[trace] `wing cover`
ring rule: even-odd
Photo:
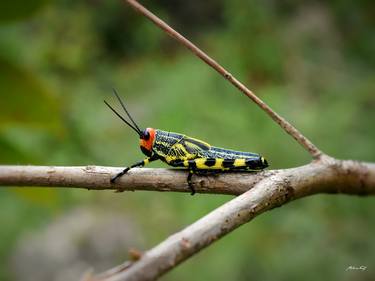
[[[202,153],[209,151],[211,147],[209,144],[200,140],[185,136],[184,137],[181,141],[181,142],[184,146],[186,149],[188,153],[198,156],[202,155]]]
[[[180,134],[158,130],[156,132],[156,140],[154,144],[154,150],[158,155],[160,159],[171,165],[182,166],[185,161],[203,158],[207,159],[206,166],[210,166],[209,163],[215,159],[215,164],[213,168],[220,166],[218,162],[223,161],[222,166],[226,168],[226,166],[232,166],[232,162],[235,163],[233,167],[248,166],[246,160],[256,160],[260,159],[260,155],[255,153],[232,150],[212,146],[203,141]],[[239,161],[245,162],[240,165]]]

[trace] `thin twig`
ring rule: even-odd
[[[152,249],[144,253],[138,261],[120,266],[96,276],[91,276],[87,281],[102,281],[155,280],[182,262],[228,233],[262,213],[266,211],[285,204],[292,200],[318,193],[342,193],[363,195],[368,194],[375,195],[375,164],[368,164],[351,161],[341,161],[335,160],[328,163],[324,161],[314,163],[293,169],[283,170],[256,183],[253,188],[216,209],[209,214],[177,233],[171,236]]]
[[[153,23],[190,50],[207,64],[213,68],[237,88],[254,102],[276,122],[303,147],[309,152],[314,159],[319,159],[323,153],[307,138],[292,125],[268,106],[268,105],[255,95],[255,94],[239,81],[229,72],[223,67],[199,48],[167,24],[136,1],[134,0],[124,0],[140,13],[152,21]]]

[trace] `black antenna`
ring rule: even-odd
[[[143,135],[142,131],[138,128],[138,125],[137,128],[136,128],[123,118],[117,111],[104,100],[104,102],[117,116],[129,126],[135,131],[136,131],[139,136],[142,137]]]
[[[134,125],[138,130],[140,132],[142,132],[139,128],[138,126],[133,119],[127,110],[124,104],[118,94],[116,90],[113,87],[113,91],[116,96],[122,107],[126,113],[127,115],[130,119]]]

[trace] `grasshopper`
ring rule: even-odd
[[[191,191],[191,195],[195,195],[195,190],[192,181],[192,175],[195,174],[219,173],[229,171],[260,171],[268,167],[266,159],[257,153],[237,151],[213,146],[203,141],[182,134],[170,132],[152,128],[140,129],[129,113],[120,97],[114,89],[115,95],[130,121],[130,123],[109,104],[105,101],[105,103],[116,115],[139,135],[139,142],[141,151],[148,157],[126,168],[121,172],[110,179],[112,184],[131,169],[135,167],[142,167],[153,161],[160,160],[173,167],[183,167],[188,169],[187,183]]]

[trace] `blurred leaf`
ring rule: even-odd
[[[7,61],[0,58],[0,95],[2,104],[6,105],[1,107],[0,124],[0,128],[10,122],[24,122],[34,124],[41,123],[45,126],[48,125],[55,128],[58,124],[58,109],[56,100],[52,96],[51,94],[37,77],[31,72]]]
[[[0,23],[19,20],[28,17],[32,15],[50,1],[46,0],[34,0],[30,1],[14,0],[2,0],[0,3]]]
[[[53,208],[58,206],[59,200],[58,194],[58,190],[54,189],[42,188],[29,188],[31,187],[26,188],[18,187],[19,188],[14,188],[10,191],[13,192],[18,196],[28,201],[38,205],[38,206],[42,206],[53,209]]]
[[[0,134],[0,164],[11,164],[16,162],[19,163],[25,162],[23,163],[29,163],[31,159],[26,155],[20,151],[16,148],[14,146],[9,140],[5,138]]]

